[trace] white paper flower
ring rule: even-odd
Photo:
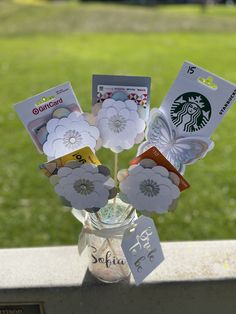
[[[130,204],[138,210],[143,211],[163,213],[167,211],[175,199],[179,198],[180,192],[179,188],[175,185],[170,177],[169,171],[165,168],[161,166],[155,166],[152,168],[145,168],[139,164],[135,166],[131,166],[128,170],[128,175],[120,183],[121,195],[125,195]]]
[[[44,153],[51,158],[55,159],[85,146],[89,146],[94,151],[99,135],[99,130],[95,126],[91,126],[86,120],[83,114],[74,112],[68,115],[68,117],[59,119],[55,118],[49,120],[46,127],[49,134],[48,133],[47,141],[44,143],[43,148]]]
[[[101,108],[98,113],[96,119],[96,126],[99,128],[100,134],[104,147],[109,148],[114,152],[120,152],[125,149],[131,149],[135,143],[138,137],[144,131],[145,125],[144,120],[140,119],[137,106],[135,102],[131,100],[124,101],[116,101],[113,99],[106,99],[103,103]]]
[[[71,205],[73,207],[80,210],[85,209],[89,211],[96,211],[107,204],[108,200],[116,195],[116,189],[114,183],[109,174],[109,170],[104,166],[97,166],[90,164],[83,164],[76,167],[74,162],[71,167],[69,162],[66,166],[62,167],[58,170],[57,177],[59,178],[58,182],[54,185],[55,192],[68,201]]]
[[[200,137],[197,136],[181,137],[176,136],[176,132],[170,127],[164,114],[160,110],[156,109],[152,109],[151,111],[147,129],[146,132],[146,138],[147,140],[140,145],[138,150],[138,154],[141,154],[153,146],[157,147],[161,152],[178,170],[183,172],[183,165],[193,163],[202,158],[214,147],[214,143],[208,138]]]

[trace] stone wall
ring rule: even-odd
[[[180,242],[162,243],[165,260],[139,287],[135,286],[132,280],[130,284],[104,284],[95,280],[87,271],[86,253],[80,257],[75,246],[19,249],[6,249],[0,250],[0,304],[15,303],[42,303],[45,314],[114,314],[118,313],[177,314],[236,314],[236,241],[203,241],[201,242]],[[33,310],[18,312],[4,312],[0,310],[0,314],[34,314]]]

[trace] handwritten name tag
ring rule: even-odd
[[[136,285],[139,285],[160,263],[164,260],[164,256],[162,250],[156,228],[152,219],[144,216],[140,216],[135,222],[135,226],[131,228],[126,231],[121,245],[125,256],[135,281]]]

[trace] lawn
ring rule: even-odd
[[[23,5],[0,0],[0,125],[2,142],[0,154],[0,223],[0,247],[56,245],[76,243],[79,231],[81,226],[61,204],[51,186],[38,170],[38,165],[46,159],[37,152],[24,128],[13,110],[13,104],[39,92],[69,80],[72,84],[84,111],[90,111],[91,97],[91,77],[93,73],[143,75],[152,77],[152,107],[158,107],[167,92],[184,60],[189,60],[231,81],[236,82],[236,7],[211,7],[203,14],[200,7],[162,7],[148,8],[94,4],[63,4]],[[236,237],[236,166],[234,162],[236,154],[235,127],[236,111],[233,107],[213,135],[217,147],[205,159],[187,168],[186,177],[192,188],[182,193],[177,211],[155,218],[162,241],[171,240],[222,239]],[[137,153],[135,148],[120,155],[120,168],[127,167],[129,160]],[[111,167],[111,153],[103,150],[98,152],[99,159]]]

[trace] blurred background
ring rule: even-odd
[[[25,129],[19,120],[13,108],[13,104],[66,81],[71,81],[78,99],[84,111],[91,111],[91,82],[92,74],[115,74],[152,76],[151,107],[158,107],[170,87],[184,61],[188,60],[236,84],[236,7],[233,0],[206,1],[182,0],[159,1],[152,0],[104,1],[99,2],[83,1],[56,1],[22,0],[14,1],[0,0],[0,123],[1,137],[0,160],[0,247],[11,247],[76,244],[81,226],[61,204],[48,181],[38,170],[38,165],[45,161],[45,157],[38,153]],[[234,105],[229,111],[213,136],[216,146],[204,159],[188,167],[185,175],[192,188],[182,193],[177,211],[165,215],[155,217],[161,241],[236,238],[236,167],[235,163],[236,149],[235,131],[236,109]],[[122,153],[119,164],[119,168],[125,168],[136,153],[137,147],[130,151]],[[112,168],[111,155],[107,150],[100,150],[97,155],[103,162]]]

